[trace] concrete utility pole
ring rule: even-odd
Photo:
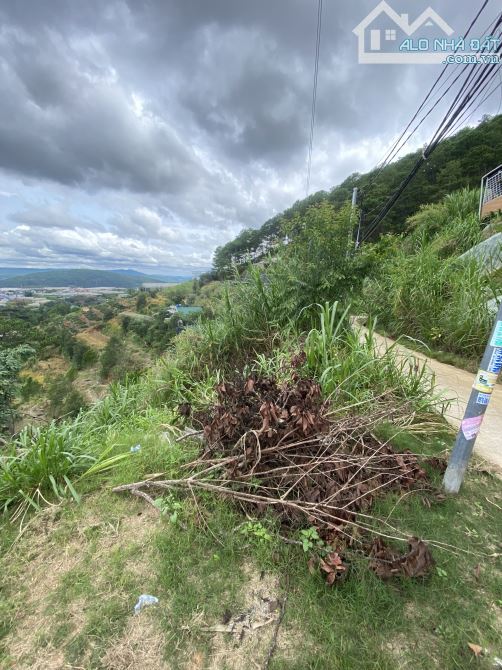
[[[349,249],[352,243],[353,237],[352,223],[355,210],[356,210],[358,193],[358,188],[354,187],[353,189],[351,207],[350,223],[349,240]],[[359,230],[358,228],[357,234],[357,238],[355,243],[355,247],[357,250],[358,244]]]
[[[497,317],[488,343],[478,371],[455,444],[443,480],[444,489],[449,493],[458,493],[480,428],[499,374],[502,368],[502,302],[499,306]]]

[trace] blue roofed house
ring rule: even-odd
[[[430,6],[411,23],[408,14],[399,14],[384,0],[367,15],[353,31],[358,39],[358,50],[359,62],[372,64],[385,63],[427,63],[434,64],[441,63],[445,57],[445,52],[421,51],[400,51],[399,46],[405,39],[412,38],[416,40],[423,38],[431,40],[451,37],[454,31]]]

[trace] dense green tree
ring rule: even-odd
[[[120,337],[116,335],[112,335],[101,355],[100,364],[101,362],[101,377],[104,379],[108,378],[113,368],[119,363],[122,353],[122,341]]]
[[[354,262],[351,252],[351,231],[355,217],[349,205],[339,209],[325,200],[316,205],[309,207],[303,215],[298,214],[284,227],[290,241],[281,253],[282,263],[277,264],[277,270],[287,274],[282,284],[290,287],[291,300],[298,300],[298,309],[308,304],[322,302],[326,300],[344,300],[352,290],[354,282]]]
[[[111,320],[114,316],[114,311],[109,305],[105,305],[102,310],[103,320],[104,321],[106,322]]]
[[[20,387],[20,394],[23,401],[25,402],[34,396],[38,395],[42,389],[42,385],[36,380],[32,376],[27,376]]]
[[[136,301],[136,308],[138,312],[143,312],[146,307],[147,303],[147,298],[146,293],[143,291],[138,294]]]
[[[73,385],[72,381],[68,376],[64,375],[53,380],[48,389],[47,394],[50,404],[50,409],[51,413],[54,418],[68,418],[76,416],[82,408],[85,408],[86,404],[85,398]]]
[[[129,330],[131,323],[131,318],[126,315],[122,317],[121,324],[123,333],[126,334]]]
[[[3,431],[11,426],[12,422],[12,411],[11,404],[17,391],[19,381],[18,374],[21,369],[28,358],[35,353],[34,349],[26,345],[20,345],[16,347],[0,350],[0,430]]]

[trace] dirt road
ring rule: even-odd
[[[474,379],[474,374],[440,362],[425,355],[408,349],[401,345],[396,345],[398,349],[403,355],[415,357],[419,361],[425,361],[429,369],[435,374],[438,389],[444,392],[445,397],[453,400],[446,417],[451,425],[458,428],[462,419]],[[494,391],[479,434],[475,446],[475,453],[498,467],[502,470],[502,386],[498,385]],[[381,347],[386,348],[395,342],[391,339],[375,334],[376,341]]]

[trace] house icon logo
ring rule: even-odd
[[[365,17],[353,31],[358,39],[358,55],[359,63],[368,64],[437,64],[442,62],[445,56],[444,52],[432,52],[424,47],[430,43],[432,37],[439,38],[450,37],[454,31],[430,6],[411,23],[408,14],[399,14],[384,0]],[[406,39],[410,43],[416,41],[419,46],[414,50],[401,50],[400,47]]]

